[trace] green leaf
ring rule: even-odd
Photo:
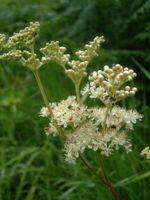
[[[137,65],[147,78],[150,80],[150,72],[145,69],[135,58],[132,58],[133,62]]]

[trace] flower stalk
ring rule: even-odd
[[[76,97],[78,104],[80,104],[80,95],[79,84],[75,84]]]
[[[115,190],[107,174],[103,164],[102,158],[100,158],[99,154],[100,156],[100,152],[97,152],[98,155],[99,165],[101,169],[102,173],[103,180],[105,181],[106,185],[109,189],[111,193],[114,198],[114,200],[120,200],[118,194]]]
[[[96,173],[96,172],[87,162],[83,157],[82,155],[79,155],[80,160],[81,160],[84,165],[85,167],[86,165],[86,167],[91,174],[97,179],[100,184],[103,184],[108,186],[108,183]]]
[[[33,73],[34,75],[39,88],[42,96],[45,104],[48,109],[48,110],[50,114],[50,116],[53,116],[53,113],[50,104],[49,106],[49,102],[46,94],[41,80],[40,78],[37,70],[33,71]]]

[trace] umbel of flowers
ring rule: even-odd
[[[82,80],[87,74],[86,69],[90,61],[97,55],[97,51],[100,47],[102,42],[104,42],[104,37],[95,37],[93,41],[85,45],[84,50],[80,50],[76,52],[77,60],[71,60],[70,55],[66,53],[66,48],[59,45],[58,41],[52,41],[40,49],[42,57],[38,57],[34,50],[35,42],[39,35],[39,22],[31,22],[29,26],[7,38],[4,34],[0,34],[0,53],[1,51],[0,60],[16,60],[34,73],[42,94],[46,106],[41,108],[40,116],[49,118],[49,126],[45,129],[47,135],[59,135],[65,138],[64,142],[65,160],[71,163],[75,163],[80,154],[82,154],[86,148],[96,151],[99,150],[103,155],[108,156],[114,152],[114,151],[124,147],[127,152],[131,151],[131,142],[127,134],[129,130],[133,130],[133,125],[143,117],[135,110],[128,110],[117,105],[117,103],[127,97],[135,95],[137,88],[128,86],[128,82],[133,80],[136,74],[133,70],[126,67],[125,68],[119,64],[113,65],[112,67],[104,66],[103,70],[94,71],[89,75],[87,85],[80,92],[80,84]],[[59,65],[63,67],[65,73],[73,82],[75,86],[75,96],[70,96],[66,99],[58,103],[48,103],[48,101],[38,74],[38,69],[45,64],[52,61],[56,62]],[[88,108],[88,106],[82,104],[81,97],[84,98],[84,95],[94,99],[99,98],[104,106],[102,107],[98,107]]]

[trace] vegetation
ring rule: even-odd
[[[149,161],[140,157],[140,152],[144,147],[149,145],[149,125],[150,109],[148,105],[148,99],[150,90],[149,85],[150,74],[149,70],[150,56],[149,58],[150,30],[150,0],[145,0],[124,1],[118,0],[113,1],[109,0],[82,0],[78,1],[74,0],[58,0],[52,1],[30,0],[1,0],[0,13],[0,32],[11,33],[24,27],[31,21],[40,21],[42,28],[40,41],[36,47],[42,46],[47,41],[56,40],[60,40],[62,45],[67,46],[70,54],[80,46],[94,38],[97,35],[103,35],[107,38],[99,57],[88,68],[89,72],[96,69],[101,69],[105,64],[116,63],[132,66],[138,75],[134,84],[139,88],[136,98],[131,97],[124,103],[127,107],[136,109],[145,116],[142,121],[131,136],[133,141],[133,151],[129,154],[124,154],[119,152],[104,160],[108,174],[120,196],[123,198],[131,200],[149,200],[149,188],[148,188],[150,172],[149,167]],[[72,200],[76,199],[80,200],[84,198],[88,200],[103,199],[112,199],[105,188],[99,186],[95,179],[91,177],[81,163],[74,165],[65,164],[62,149],[62,141],[57,138],[46,137],[43,128],[49,121],[39,119],[38,114],[43,104],[39,91],[31,74],[26,71],[15,62],[8,63],[1,61],[0,66],[0,163],[0,200],[30,200],[34,199],[47,200]],[[58,101],[65,98],[69,95],[74,93],[74,88],[69,79],[65,77],[62,69],[58,67],[54,62],[43,67],[40,72],[48,96],[51,101]],[[93,154],[88,152],[87,157],[96,168],[98,166],[97,159]],[[97,104],[90,100],[89,105]],[[98,67],[93,69],[93,65]]]

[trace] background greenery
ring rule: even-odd
[[[150,112],[149,101],[150,89],[149,85],[150,75],[149,69],[150,59],[150,0],[79,0],[1,0],[0,7],[0,32],[10,34],[26,26],[31,21],[40,21],[41,25],[41,32],[40,39],[37,43],[37,48],[44,45],[45,41],[59,40],[62,45],[66,46],[71,54],[85,43],[91,40],[97,35],[104,35],[107,40],[100,51],[100,56],[93,61],[88,69],[89,72],[95,69],[101,68],[105,64],[119,63],[125,66],[131,66],[137,72],[138,76],[134,83],[139,89],[139,91],[136,97],[130,98],[122,104],[136,109],[144,115],[143,121],[139,124],[131,135],[133,142],[133,152],[127,155],[122,152],[118,152],[110,157],[103,159],[110,177],[120,196],[120,199],[133,200],[149,200],[150,196],[148,184],[150,184],[150,162],[144,159],[139,156],[141,149],[150,144],[149,129],[149,124]],[[68,165],[64,161],[62,146],[62,142],[57,138],[47,138],[43,133],[43,127],[47,126],[48,120],[38,118],[38,113],[43,103],[39,92],[37,86],[31,73],[15,63],[1,62],[0,65],[0,200],[82,200],[83,198],[87,200],[111,200],[112,198],[106,189],[99,186],[97,182],[93,179],[80,162],[75,166]],[[53,63],[51,63],[41,69],[40,73],[48,95],[51,101],[58,101],[65,98],[70,94],[74,94],[74,89],[72,83],[64,75],[62,69]],[[97,167],[99,167],[95,157],[92,152],[87,152],[86,157]],[[89,104],[94,105],[93,100]]]

